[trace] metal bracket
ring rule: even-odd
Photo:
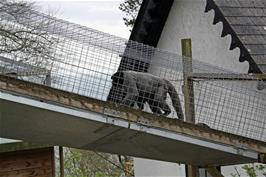
[[[115,123],[115,118],[114,118],[107,116],[106,119],[106,123],[114,125]]]
[[[233,147],[237,150],[237,154],[242,155],[243,155],[245,151],[247,151],[248,148],[244,146],[241,144],[237,145],[236,145]]]
[[[137,125],[138,124],[140,129],[138,130],[145,132],[146,132],[151,125],[150,121],[147,121],[149,120],[142,118],[144,117],[139,117],[137,121]]]

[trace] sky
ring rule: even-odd
[[[111,34],[122,37],[128,39],[130,34],[129,28],[125,26],[122,19],[124,16],[123,12],[118,9],[119,5],[124,0],[84,0],[80,1],[70,0],[33,0],[41,11],[48,12],[52,12],[55,16],[65,20],[83,25],[91,28]]]
[[[128,39],[130,34],[129,29],[124,24],[122,19],[124,15],[118,8],[119,4],[124,1],[118,0],[82,0],[78,1],[72,0],[27,0],[30,1],[34,1],[39,9],[44,12],[51,12],[57,17],[65,20],[83,25],[91,28],[111,34],[122,37]],[[12,142],[14,140],[0,138],[0,143]]]

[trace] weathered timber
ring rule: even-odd
[[[0,176],[13,177],[27,177],[31,176],[34,177],[53,177],[55,176],[54,169],[54,152],[53,147],[49,147],[51,148],[43,148],[31,150],[16,151],[12,152],[8,152],[0,153]]]

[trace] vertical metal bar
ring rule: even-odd
[[[183,80],[184,78],[183,85],[184,101],[185,109],[185,113],[186,121],[191,123],[195,123],[195,116],[194,101],[193,84],[192,75],[193,71],[192,66],[192,48],[191,39],[182,39],[181,42],[182,49],[183,63]]]
[[[49,72],[46,76],[45,78],[44,85],[49,86],[51,86],[51,73]]]
[[[64,162],[63,147],[61,146],[59,146],[59,156],[60,170],[60,177],[64,177]]]

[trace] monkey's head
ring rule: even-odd
[[[107,100],[110,101],[118,103],[121,103],[125,95],[123,88],[124,78],[124,73],[120,71],[119,71],[115,73],[114,73],[111,78],[112,80],[112,86],[111,90],[112,90],[110,94],[108,96]]]

